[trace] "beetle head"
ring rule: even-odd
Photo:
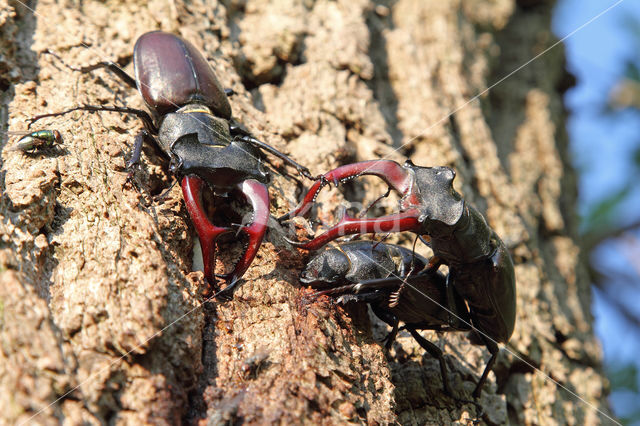
[[[240,146],[234,142],[228,145],[218,145],[204,144],[200,142],[198,133],[189,133],[181,136],[174,142],[171,148],[172,162],[171,172],[180,176],[195,175],[204,180],[216,193],[221,195],[246,180],[253,179],[263,182],[268,181],[269,175],[263,168],[259,157],[248,151],[246,146]]]
[[[300,276],[300,283],[308,285],[331,285],[343,281],[350,268],[350,260],[341,250],[335,249],[329,249],[312,258]]]
[[[433,227],[447,227],[455,225],[461,217],[464,207],[464,201],[461,195],[453,188],[453,184],[456,174],[452,168],[446,167],[419,167],[408,161],[403,165],[414,173],[415,181],[415,187],[413,190],[418,192],[421,203],[417,206],[421,213],[419,220],[423,225],[424,230],[428,231]]]

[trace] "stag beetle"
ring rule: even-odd
[[[403,247],[391,244],[377,243],[370,241],[353,241],[355,242],[344,243],[335,248],[330,248],[315,256],[310,260],[300,277],[300,282],[314,287],[333,286],[339,283],[356,283],[366,280],[410,275],[414,271],[419,271],[425,268],[428,263],[423,257]]]
[[[270,176],[263,166],[262,150],[278,157],[297,169],[299,173],[311,179],[310,171],[274,148],[254,138],[231,118],[231,108],[227,98],[232,92],[223,90],[212,68],[201,53],[189,42],[173,34],[157,31],[144,34],[136,42],[133,53],[135,78],[128,75],[115,62],[101,62],[84,68],[67,67],[84,73],[100,68],[108,68],[131,87],[138,89],[150,112],[126,107],[83,105],[63,111],[35,116],[31,119],[31,123],[46,117],[60,116],[78,110],[93,112],[104,111],[134,114],[143,121],[145,128],[136,136],[131,158],[126,164],[128,169],[139,162],[143,141],[155,143],[171,160],[170,171],[180,179],[187,209],[199,235],[203,254],[205,276],[211,286],[215,281],[215,243],[220,235],[236,231],[231,227],[219,227],[210,223],[203,206],[202,193],[204,182],[218,195],[225,196],[232,191],[239,191],[253,207],[253,218],[250,224],[238,228],[248,236],[248,246],[231,273],[222,276],[230,283],[219,295],[228,297],[239,279],[248,268],[256,254],[265,234],[269,215],[269,197],[266,185]]]
[[[503,242],[488,225],[481,213],[467,203],[453,187],[455,171],[448,167],[419,167],[408,161],[403,165],[389,160],[373,160],[341,166],[327,173],[313,185],[299,206],[279,220],[308,213],[320,190],[330,182],[341,182],[363,175],[376,175],[401,195],[398,213],[378,218],[354,218],[345,213],[340,222],[309,242],[291,242],[296,246],[310,250],[318,249],[333,239],[349,234],[411,231],[423,237],[430,245],[435,255],[430,262],[434,269],[445,263],[449,268],[448,283],[467,303],[472,324],[476,332],[491,353],[491,357],[474,393],[474,397],[479,397],[481,386],[496,360],[499,351],[498,342],[507,343],[515,327],[516,292],[513,262]]]
[[[454,396],[449,386],[446,364],[441,349],[420,335],[417,330],[452,331],[471,331],[471,315],[464,300],[448,282],[446,277],[436,270],[434,263],[404,247],[370,241],[358,241],[341,244],[334,248],[328,248],[313,257],[300,275],[300,282],[318,289],[314,296],[338,296],[337,303],[360,302],[369,304],[377,317],[393,328],[384,340],[386,349],[390,348],[398,333],[400,320],[406,324],[402,328],[408,330],[421,347],[439,361],[444,390],[450,396]],[[476,386],[478,394],[483,386],[486,376],[485,372]],[[485,371],[491,366],[488,362]]]
[[[23,135],[16,143],[11,150],[26,152],[34,152],[41,149],[50,148],[57,144],[59,145],[63,143],[62,136],[58,130],[39,130]]]

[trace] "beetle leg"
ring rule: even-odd
[[[383,340],[386,350],[390,350],[393,343],[396,340],[399,329],[399,318],[388,310],[383,308],[379,305],[371,304],[371,307],[376,316],[386,323],[392,327],[391,331]]]
[[[239,280],[249,267],[256,255],[266,232],[269,215],[269,196],[267,188],[264,184],[252,179],[248,179],[238,185],[243,194],[253,207],[253,217],[250,225],[243,225],[238,231],[247,234],[248,240],[248,244],[245,251],[232,272],[223,276],[230,282],[223,290],[216,294],[216,297],[228,298]]]
[[[312,297],[317,298],[324,295],[336,295],[344,293],[351,292],[356,293],[357,289],[356,288],[357,284],[350,284],[348,285],[340,286],[314,292]]]
[[[157,143],[154,137],[145,129],[143,129],[136,135],[132,151],[131,156],[126,162],[126,168],[129,169],[134,166],[138,165],[141,157],[142,149],[144,141]]]
[[[141,119],[146,129],[152,134],[157,134],[158,130],[154,124],[150,115],[145,111],[128,107],[106,106],[82,105],[59,112],[43,114],[32,117],[28,120],[28,128],[30,128],[32,124],[41,119],[49,117],[55,117],[64,115],[76,111],[101,112],[100,111],[123,113],[136,115],[140,119]]]
[[[314,297],[318,297],[324,295],[333,296],[346,293],[359,294],[364,294],[382,290],[394,290],[398,288],[400,282],[398,278],[392,277],[382,278],[367,280],[361,282],[320,290],[314,293]],[[409,282],[414,280],[408,278]],[[384,301],[386,299],[383,298],[380,300]]]
[[[116,62],[108,61],[99,62],[85,67],[75,67],[68,64],[58,55],[50,49],[46,49],[40,54],[48,54],[54,57],[62,63],[66,67],[74,71],[83,73],[87,73],[100,68],[106,68],[115,74],[128,85],[132,88],[136,89],[137,87],[135,79],[125,72]]]
[[[296,182],[296,184],[303,185],[302,181],[297,175],[293,175],[289,173],[286,172],[281,175],[285,178]],[[269,158],[265,156],[266,157],[262,160],[270,166],[271,170],[276,171],[280,168],[272,162]]]
[[[182,179],[182,185],[183,195],[187,209],[198,234],[200,241],[204,265],[204,274],[210,286],[215,282],[214,270],[215,264],[215,244],[218,237],[223,234],[232,232],[231,227],[219,227],[212,224],[209,220],[204,210],[202,202],[202,189],[204,181],[196,176],[187,176]],[[205,292],[205,296],[210,293],[210,288]]]
[[[350,285],[339,287],[337,292],[331,292],[330,290],[318,291],[312,294],[311,297],[316,299],[324,295],[331,295],[336,304],[359,303],[368,303],[373,305],[377,305],[384,301],[384,294],[377,292],[358,293],[348,292],[349,290],[353,290],[356,285]],[[335,298],[335,293],[346,293],[336,297]]]
[[[316,199],[318,194],[323,187],[332,182],[336,184],[364,175],[372,175],[380,177],[392,188],[403,195],[407,195],[412,188],[413,184],[413,176],[408,170],[396,162],[389,160],[372,160],[341,166],[324,174],[310,189],[305,196],[301,204],[295,209],[280,218],[280,220],[285,220],[292,217],[305,215],[308,213]]]
[[[401,274],[404,277],[401,284],[397,290],[392,293],[389,297],[388,304],[389,308],[394,308],[399,304],[401,295],[403,291],[407,285],[407,281],[408,277],[412,276],[415,268],[415,245],[417,241],[417,237],[414,241],[414,244],[412,252],[412,258],[409,270],[406,274],[404,270],[405,268],[403,264]]]
[[[495,342],[488,339],[482,334],[478,333],[481,337],[487,348],[491,354],[491,357],[487,363],[484,370],[482,375],[478,382],[474,391],[472,395],[475,399],[479,398],[484,384],[487,378],[488,374],[492,369],[497,359],[499,352],[499,347]]]
[[[128,172],[127,177],[125,182],[129,183],[133,185],[134,170],[131,168],[136,167],[137,169],[141,157],[142,149],[144,141],[153,142],[157,144],[156,140],[146,129],[142,129],[135,137],[132,151],[131,156],[125,163],[125,167]]]
[[[446,365],[446,363],[444,359],[442,350],[433,343],[427,340],[419,334],[415,328],[405,325],[405,328],[410,332],[413,337],[422,348],[426,350],[429,354],[438,360],[440,365],[441,375],[444,390],[447,395],[453,397],[448,381],[448,375]]]
[[[311,180],[316,180],[320,177],[314,177],[311,173],[308,168],[301,165],[292,159],[287,155],[283,153],[269,145],[257,139],[249,134],[244,134],[238,137],[243,141],[251,144],[279,158],[297,170],[299,174]]]
[[[298,242],[287,239],[288,242],[297,247],[308,250],[316,250],[333,240],[344,235],[355,234],[390,232],[415,231],[419,229],[420,225],[419,219],[420,213],[417,209],[411,209],[403,212],[377,218],[367,218],[359,219],[351,217],[345,213],[340,221],[335,225],[317,237],[307,242]]]
[[[243,141],[253,145],[258,148],[267,152],[281,159],[297,170],[299,174],[311,180],[317,180],[318,178],[312,176],[308,168],[301,165],[292,159],[287,155],[267,144],[257,139],[246,129],[239,123],[231,120],[229,127],[231,134]]]
[[[406,281],[403,281],[399,288],[395,291],[390,294],[388,302],[388,306],[389,308],[393,308],[397,306],[399,304],[401,295],[406,286]]]

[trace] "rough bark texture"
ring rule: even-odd
[[[104,70],[81,76],[40,52],[48,47],[76,66],[114,58],[130,72],[133,43],[140,34],[157,28],[179,34],[207,53],[223,85],[239,93],[231,99],[235,117],[263,140],[286,151],[317,174],[346,162],[384,157],[426,165],[450,165],[458,171],[457,188],[482,211],[510,249],[516,265],[519,304],[516,329],[510,345],[527,363],[503,351],[479,401],[484,411],[479,420],[493,424],[595,424],[608,421],[593,409],[607,410],[598,343],[593,336],[588,283],[575,241],[575,183],[567,159],[561,91],[567,87],[562,48],[554,49],[478,99],[466,101],[555,42],[550,30],[551,3],[543,1],[340,0],[216,0],[128,2],[67,1],[13,2],[0,1],[0,50],[1,122],[4,131],[25,130],[27,117],[84,103],[143,106],[139,95]],[[126,184],[125,158],[140,124],[135,118],[114,114],[75,114],[38,123],[38,128],[60,129],[65,140],[63,148],[32,155],[9,151],[14,138],[6,138],[2,146],[0,220],[0,422],[53,424],[226,423],[363,423],[438,424],[479,418],[475,406],[444,396],[437,363],[403,333],[387,356],[376,340],[385,332],[360,306],[345,309],[307,300],[296,279],[306,255],[287,246],[280,233],[272,230],[232,302],[201,307],[202,272],[192,272],[193,232],[177,186],[162,203],[153,200],[171,181],[166,161],[149,147],[134,186]],[[445,350],[453,391],[468,399],[489,355],[465,336],[425,334]],[[291,208],[296,186],[278,175],[271,188],[273,216]],[[362,202],[386,190],[379,182],[369,180],[349,187],[348,198]],[[559,388],[528,364],[535,365],[585,401]],[[237,252],[220,258],[227,265]],[[325,200],[339,201],[336,191]]]

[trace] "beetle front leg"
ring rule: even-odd
[[[182,181],[182,185],[183,195],[187,209],[197,231],[200,241],[204,265],[204,273],[210,287],[204,293],[205,297],[211,293],[211,287],[215,280],[214,272],[215,264],[215,244],[218,237],[223,234],[233,232],[232,228],[228,227],[219,227],[212,224],[209,220],[204,209],[202,202],[202,188],[204,184],[203,180],[194,176],[185,176]]]
[[[246,234],[248,238],[248,244],[241,258],[236,265],[232,272],[223,276],[230,282],[226,287],[215,295],[215,298],[219,296],[224,299],[229,299],[234,288],[237,284],[239,280],[251,264],[257,253],[266,232],[269,215],[269,196],[267,188],[264,184],[252,179],[243,182],[238,185],[240,190],[251,205],[253,210],[252,222],[248,225],[243,225],[238,231]]]
[[[428,353],[439,361],[441,373],[441,377],[443,382],[443,388],[445,392],[448,396],[453,397],[448,381],[448,374],[445,361],[442,350],[433,343],[427,340],[419,334],[415,328],[407,326],[404,327],[410,332],[412,336],[422,348],[426,350]]]
[[[310,180],[316,180],[320,177],[314,177],[311,173],[308,168],[301,165],[295,161],[285,154],[265,143],[248,134],[244,134],[238,138],[243,141],[251,144],[279,158],[297,170],[299,174],[305,177]]]
[[[239,123],[231,120],[229,127],[232,136],[236,137],[241,140],[250,144],[279,158],[297,170],[299,174],[311,180],[317,180],[318,178],[312,176],[308,168],[301,165],[285,154],[265,143],[257,139],[246,129]]]
[[[161,148],[157,139],[146,129],[142,129],[135,137],[133,146],[130,158],[125,163],[125,167],[128,173],[125,182],[133,185],[133,178],[136,170],[138,170],[143,146],[145,142],[152,144],[159,152],[165,156],[167,155]],[[161,194],[153,197],[154,201],[159,201],[164,199],[170,192],[179,180],[175,178],[176,170],[180,170],[180,167],[173,164],[174,158],[170,157],[172,161],[170,168],[173,175],[172,178],[172,182],[169,187],[164,190]]]
[[[145,128],[136,135],[130,159],[126,163],[126,168],[129,169],[133,167],[138,165],[141,157],[142,149],[144,141],[150,142],[157,143],[157,142]]]
[[[143,145],[145,140],[156,143],[158,142],[155,139],[146,129],[142,129],[135,137],[132,151],[131,156],[125,163],[125,167],[128,172],[127,177],[125,182],[133,184],[133,180],[134,172],[133,168],[138,166],[140,161],[142,150]]]

